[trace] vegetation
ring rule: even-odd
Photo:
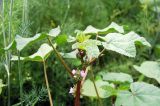
[[[2,36],[0,40],[0,52],[1,56],[0,61],[0,104],[3,106],[55,106],[124,106],[158,106],[160,99],[160,62],[160,37],[159,33],[160,23],[160,0],[107,0],[92,0],[88,1],[84,0],[79,1],[73,0],[33,0],[35,1],[27,0],[2,0],[0,3],[0,35]]]

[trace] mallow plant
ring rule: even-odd
[[[100,77],[97,79],[94,78],[98,75],[94,75],[94,70],[93,66],[96,59],[105,55],[106,51],[113,51],[128,57],[134,58],[136,55],[136,44],[143,45],[148,46],[146,47],[151,47],[150,43],[147,42],[146,39],[140,36],[133,31],[126,33],[124,31],[124,27],[112,22],[109,26],[103,29],[98,29],[90,25],[84,30],[75,30],[76,36],[68,36],[67,42],[71,44],[72,51],[68,53],[58,51],[56,47],[60,45],[55,43],[56,36],[59,36],[61,31],[59,26],[49,31],[49,33],[39,33],[32,37],[28,38],[24,38],[19,35],[16,36],[13,42],[7,47],[0,51],[12,50],[16,50],[20,51],[30,45],[41,40],[47,39],[48,42],[42,44],[37,51],[37,52],[29,56],[21,56],[12,55],[12,61],[18,61],[16,60],[25,61],[34,61],[41,62],[44,67],[44,77],[46,84],[46,88],[47,88],[50,105],[52,106],[54,105],[54,101],[52,97],[51,92],[52,91],[49,87],[48,79],[46,71],[46,60],[50,55],[52,51],[64,67],[68,73],[74,81],[74,85],[67,89],[70,94],[74,96],[75,100],[73,106],[80,106],[80,97],[86,96],[92,98],[97,98],[100,106],[104,106],[102,99],[112,97],[112,102],[111,100],[113,106],[158,106],[160,99],[160,89],[154,85],[143,82],[135,81],[133,80],[132,76],[126,73],[104,72],[99,72]],[[140,67],[135,65],[134,68],[141,73],[146,76],[150,78],[155,78],[160,83],[160,68],[158,63],[151,62],[152,65],[154,65],[152,69],[147,65],[151,63],[149,62],[143,63]],[[80,65],[73,67],[69,67],[67,63],[65,62],[65,58],[75,59],[80,61]],[[153,69],[156,72],[152,72]],[[144,68],[148,67],[148,69]]]

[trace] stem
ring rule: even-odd
[[[111,99],[112,106],[115,106],[115,101],[116,97],[114,96],[112,96]]]
[[[7,66],[5,67],[7,67],[8,81],[7,80],[8,84],[8,106],[10,106],[10,77],[11,63],[10,58],[11,60],[11,53],[12,52],[8,51],[6,53],[5,51],[6,64]],[[12,14],[13,0],[11,0],[10,3],[9,18],[9,38],[8,42],[11,42],[11,28],[12,18]],[[4,18],[5,20],[4,15],[4,11],[5,13],[4,8],[5,4],[4,0],[3,1],[3,5],[2,9],[3,7],[2,14],[2,22],[3,20],[2,24],[3,22],[2,26],[4,41],[4,45],[6,48],[7,42],[5,33],[4,20],[5,22]]]
[[[13,0],[10,0],[10,4],[9,17],[9,42],[11,42],[11,38],[12,28],[12,12],[13,4]]]
[[[18,69],[19,75],[19,79],[20,93],[20,98],[21,106],[23,106],[22,98],[23,96],[23,84],[22,73],[21,68],[20,55],[20,51],[18,51]]]
[[[10,106],[10,73],[9,62],[8,58],[9,60],[8,56],[8,52],[9,51],[5,52],[5,64],[7,75],[8,79],[7,77],[8,89],[8,106]],[[6,40],[5,27],[5,18],[4,14],[5,8],[5,4],[4,0],[2,0],[2,28],[3,36],[4,44],[4,48],[5,48],[7,44]]]
[[[66,12],[64,16],[64,18],[62,22],[62,27],[60,28],[63,28],[68,15],[70,7],[70,0],[68,0],[68,3]]]
[[[82,79],[81,83],[81,87],[83,85],[88,73],[88,69],[86,69],[85,74],[86,72],[86,76]]]
[[[93,58],[89,63],[90,64],[92,64],[96,59],[97,58]],[[106,50],[104,48],[100,53],[98,57]]]
[[[8,81],[7,79],[8,87],[8,106],[10,106],[10,73],[8,71]]]
[[[4,23],[5,22],[4,18],[5,20],[4,16],[5,18],[4,13],[5,5],[4,0],[2,0],[2,29],[4,42],[4,47],[6,47],[6,39],[5,30],[5,26]]]
[[[65,62],[62,57],[56,49],[52,43],[49,37],[48,38],[49,44],[50,44],[56,54],[58,58],[65,68],[70,75],[72,78],[73,76],[73,75],[70,68],[69,68]]]
[[[81,85],[81,81],[78,81],[76,89],[76,95],[75,99],[74,106],[80,106],[80,93]]]
[[[53,106],[52,97],[50,91],[48,80],[47,73],[46,74],[47,69],[46,71],[46,65],[44,60],[43,62],[44,70],[45,80],[47,88],[49,98],[50,104],[50,106]]]
[[[23,0],[23,6],[22,19],[22,24],[24,25],[27,20],[28,16],[27,18],[27,12],[28,14],[27,9],[28,1],[27,0]]]
[[[62,29],[64,25],[68,15],[70,7],[70,0],[68,0],[68,3],[66,12],[64,18],[62,22],[62,27],[61,27]]]
[[[24,32],[27,36],[28,32],[27,30],[28,26],[28,0],[23,0],[23,5],[22,18],[22,32],[21,33],[24,37]],[[26,26],[26,24],[27,24],[27,25]]]
[[[96,95],[97,95],[100,106],[103,106],[103,104],[101,100],[98,92],[97,87],[94,80],[95,80],[92,68],[91,70],[92,80],[96,93]]]

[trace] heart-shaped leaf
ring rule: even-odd
[[[124,31],[123,26],[120,26],[114,22],[112,22],[109,26],[103,29],[98,29],[90,25],[82,32],[85,34],[106,34],[110,31],[108,30],[113,30],[119,32],[120,33],[124,33]]]
[[[12,48],[12,49],[16,49],[20,51],[26,47],[27,46],[33,43],[43,39],[49,36],[54,37],[58,36],[58,35],[60,32],[60,28],[58,25],[58,27],[51,30],[48,34],[44,33],[40,33],[35,35],[35,36],[28,38],[21,37],[20,35],[16,35],[15,39],[14,40],[9,46],[4,49],[7,50],[8,50]]]
[[[126,82],[132,83],[133,81],[132,77],[128,74],[124,73],[119,73],[109,72],[111,73],[107,73],[103,74],[103,80],[107,81],[116,82],[121,82],[119,83],[123,82],[121,83]]]
[[[45,43],[41,45],[37,52],[29,56],[25,57],[20,57],[20,60],[24,60],[37,61],[41,61],[39,62],[46,60],[52,50],[53,50],[52,47]],[[12,59],[12,61],[18,60],[18,56],[13,56]]]
[[[82,88],[82,95],[85,96],[93,97],[97,98],[97,96],[94,86],[93,82],[90,80],[86,80],[83,85]],[[108,84],[110,83],[100,80],[96,80],[98,81],[95,81],[96,86],[99,94],[100,98],[106,98],[110,96],[111,95],[110,92],[108,92],[101,87],[104,86],[115,86],[112,84]]]
[[[160,64],[158,62],[152,61],[146,61],[142,63],[141,66],[138,66],[134,65],[134,67],[137,71],[141,73],[147,77],[156,79],[160,84]]]
[[[142,82],[135,82],[130,85],[130,90],[132,91],[119,91],[117,95],[117,100],[116,98],[115,106],[159,106],[160,96],[159,97],[160,93],[160,89],[157,87],[151,84],[149,84]]]
[[[106,37],[102,37],[98,36],[107,42],[102,42],[102,44],[106,49],[114,51],[129,57],[135,57],[136,55],[136,50],[135,43],[141,42],[140,43],[149,47],[151,46],[145,39],[145,38],[139,36],[139,35],[132,31],[133,32],[129,32],[129,33],[124,35],[119,33],[110,33],[105,36]]]

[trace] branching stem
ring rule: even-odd
[[[98,58],[94,58],[88,63],[91,64]],[[100,53],[98,57],[106,50],[104,48]]]
[[[70,68],[68,66],[65,62],[62,57],[56,49],[51,41],[49,37],[48,38],[49,44],[50,44],[56,54],[58,58],[65,68],[70,75],[72,78],[73,76],[73,75]]]

